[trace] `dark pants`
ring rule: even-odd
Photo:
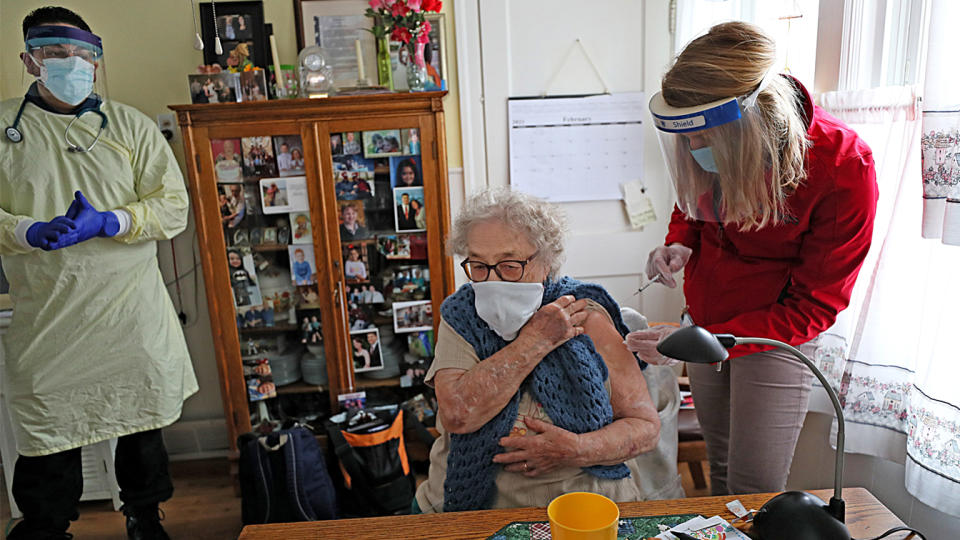
[[[71,521],[79,518],[77,508],[83,489],[81,449],[76,448],[54,454],[34,457],[19,456],[15,466],[13,485],[13,497],[25,518],[7,538],[34,538],[34,531],[54,532],[67,530]],[[120,489],[120,498],[126,507],[137,508],[153,506],[172,497],[173,487],[168,468],[168,458],[160,429],[119,437],[117,445],[115,459],[116,478]]]

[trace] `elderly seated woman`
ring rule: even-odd
[[[434,386],[439,404],[437,428],[440,434],[431,451],[429,477],[418,489],[413,511],[436,512],[547,505],[557,495],[572,491],[594,491],[619,502],[644,499],[636,457],[658,446],[660,422],[637,359],[623,344],[626,331],[617,305],[602,287],[556,276],[563,251],[563,216],[557,207],[520,192],[486,190],[468,200],[456,221],[449,242],[450,251],[467,259],[461,264],[471,282],[443,301],[435,357],[425,380]]]

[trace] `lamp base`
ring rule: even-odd
[[[761,540],[851,540],[850,534],[844,523],[832,515],[829,506],[816,496],[805,492],[791,491],[782,493],[768,501],[758,512],[752,523],[753,530]],[[832,506],[843,505],[843,500],[832,501]]]

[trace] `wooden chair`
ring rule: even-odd
[[[699,423],[694,409],[681,409],[678,413],[678,463],[687,463],[694,485],[698,489],[705,489],[707,485],[702,462],[707,460],[706,447],[701,427]],[[686,375],[686,368],[684,367],[682,376],[678,378],[680,389],[684,391],[690,391],[689,379]]]

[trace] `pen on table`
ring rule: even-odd
[[[644,285],[637,290],[634,295],[640,294],[647,288],[654,283],[658,282],[663,276],[659,273],[658,273]]]

